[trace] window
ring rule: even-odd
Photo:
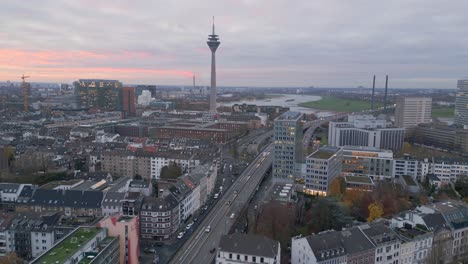
[[[256,262],[256,257],[254,255],[252,258],[253,263],[254,262]]]
[[[241,255],[237,254],[237,260],[240,260],[240,256]]]
[[[264,258],[262,256],[260,259],[260,263],[264,263]]]
[[[232,259],[232,253],[229,253],[229,259]]]

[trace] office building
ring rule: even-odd
[[[115,110],[120,110],[121,108],[120,100],[121,96],[122,83],[116,80],[83,79],[81,79],[75,83],[74,81],[75,93],[79,98],[79,107],[83,108],[98,109],[110,111]]]
[[[281,250],[279,242],[263,236],[248,234],[233,233],[235,234],[223,235],[219,244],[219,248],[218,248],[215,262],[220,264],[243,263],[249,264],[252,263],[256,263],[279,264],[281,261]]]
[[[294,179],[300,177],[300,165],[302,162],[302,148],[303,126],[302,122],[303,114],[297,112],[287,111],[274,120],[274,148],[273,171],[273,180],[277,182],[294,182]]]
[[[306,173],[304,179],[305,183],[304,192],[311,195],[317,195],[326,196],[329,190],[329,186],[335,177],[338,177],[342,169],[342,148],[329,146],[324,146],[314,152],[306,158]]]
[[[455,105],[455,110],[454,123],[461,126],[468,125],[468,80],[459,80],[457,84],[457,91]]]
[[[354,147],[343,147],[343,159],[342,174],[346,176],[357,176],[370,177],[374,181],[386,179],[393,180],[394,176],[393,169],[393,152],[390,150],[382,150],[374,148]]]
[[[119,241],[120,260],[120,264],[128,264],[139,263],[139,220],[137,216],[112,216],[106,218],[102,220],[98,223],[98,227],[107,229],[108,235],[112,237],[118,237]]]
[[[103,228],[89,227],[79,227],[37,258],[32,261],[31,264],[57,263],[64,264],[86,263],[93,264],[112,264],[119,263],[120,252],[119,247],[119,238],[110,236],[107,235],[107,230]]]
[[[398,127],[404,127],[404,128],[417,126],[418,124],[431,122],[432,98],[425,97],[401,96],[396,99],[395,120],[395,125]]]
[[[216,97],[217,93],[216,88],[216,58],[215,54],[218,47],[220,45],[219,36],[215,34],[215,28],[214,21],[213,19],[212,33],[209,37],[207,43],[211,51],[211,85],[210,98],[209,109],[211,113],[216,113]]]
[[[131,87],[125,87],[123,88],[122,89],[122,100],[121,98],[122,105],[121,109],[126,117],[133,117],[136,115],[136,111],[135,104],[136,104],[135,99],[135,88]]]
[[[329,122],[328,143],[332,146],[336,146],[340,147],[345,146],[357,146],[370,147],[382,149],[390,149],[394,151],[398,151],[402,148],[404,140],[404,128],[391,127],[384,119],[378,119],[370,115],[348,115],[348,122]]]

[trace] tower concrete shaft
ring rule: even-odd
[[[216,58],[215,54],[218,47],[220,45],[219,36],[215,34],[215,30],[214,19],[213,17],[213,24],[212,33],[213,34],[209,35],[207,43],[210,49],[212,54],[211,59],[211,81],[210,102],[209,109],[211,113],[216,113],[216,93],[217,95],[216,88]]]

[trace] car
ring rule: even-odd
[[[193,226],[193,222],[189,223],[186,227],[186,230],[188,230]]]
[[[214,195],[214,199],[218,199],[219,195],[220,194],[216,193]]]
[[[211,231],[211,226],[209,225],[205,228],[205,232],[208,233]]]
[[[208,206],[206,204],[203,208],[203,210],[207,210],[208,208]]]
[[[193,221],[193,222],[197,222],[198,220],[198,218],[194,218]]]
[[[237,196],[238,192],[237,189],[236,191],[235,189],[234,194],[236,194]]]
[[[231,201],[227,201],[227,203],[225,204],[230,205]]]
[[[232,219],[236,216],[235,215],[233,212],[230,216],[231,220]]]
[[[214,253],[216,250],[216,248],[212,248],[211,250],[210,248],[210,253]]]
[[[184,235],[185,233],[184,232],[180,232],[177,237],[179,239],[181,239]]]

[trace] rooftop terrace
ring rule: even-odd
[[[74,232],[67,237],[56,245],[44,255],[34,262],[40,264],[59,264],[63,263],[75,254],[81,247],[87,243],[98,234],[101,229],[97,228],[80,227]]]

